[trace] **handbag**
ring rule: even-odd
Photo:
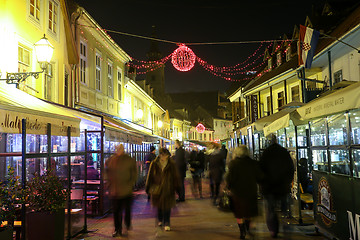
[[[222,195],[220,197],[218,206],[220,210],[228,212],[228,211],[232,211],[232,199],[230,190],[225,190],[227,189],[223,190]]]

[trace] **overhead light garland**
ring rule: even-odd
[[[177,44],[178,48],[174,50],[171,54],[161,59],[154,61],[148,61],[138,60],[131,57],[132,61],[128,63],[128,65],[135,68],[137,75],[142,75],[160,68],[164,66],[170,59],[175,69],[182,72],[189,71],[194,67],[196,61],[207,71],[216,76],[229,81],[240,81],[252,79],[260,76],[274,68],[275,64],[268,69],[261,70],[265,64],[267,64],[268,59],[273,57],[274,53],[278,53],[281,47],[288,43],[289,47],[294,39],[282,40],[245,41],[233,42],[195,43],[187,43],[187,44],[147,37],[131,34],[115,31],[96,28],[96,30],[101,31],[111,38],[107,32],[117,33],[134,37],[138,37],[168,43]],[[195,55],[195,53],[186,45],[235,44],[243,44],[245,43],[260,43],[260,46],[242,62],[232,66],[221,66],[221,67],[210,64],[206,61]],[[265,51],[270,49],[276,42],[276,47],[268,57],[264,59]],[[286,47],[281,53],[285,55],[288,48]],[[81,25],[79,26],[95,28],[91,26]],[[261,54],[258,54],[261,49],[264,49]],[[264,43],[268,43],[266,47]],[[106,47],[109,48],[109,47],[106,43]]]

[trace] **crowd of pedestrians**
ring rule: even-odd
[[[193,197],[203,199],[203,190],[202,177],[209,177],[209,185],[211,192],[211,200],[213,205],[218,205],[222,183],[225,182],[224,186],[231,199],[231,208],[239,227],[240,239],[245,239],[247,235],[254,237],[251,225],[251,219],[258,215],[258,197],[263,196],[265,204],[266,221],[271,237],[276,238],[279,232],[279,225],[283,222],[276,213],[276,206],[281,206],[282,216],[286,216],[289,206],[289,195],[294,174],[294,168],[293,161],[288,151],[277,143],[275,134],[268,137],[268,146],[262,154],[259,161],[254,160],[249,156],[249,151],[245,145],[238,146],[229,153],[225,146],[215,143],[210,143],[206,150],[193,147],[190,152],[185,150],[180,141],[176,140],[173,155],[165,148],[159,148],[157,157],[155,147],[151,147],[149,152],[145,157],[144,166],[146,174],[145,190],[151,203],[157,210],[157,226],[162,228],[166,231],[171,231],[170,224],[171,209],[178,203],[186,200],[184,184],[187,170],[192,174],[191,188]],[[135,160],[125,153],[123,145],[119,145],[115,154],[106,161],[106,180],[113,203],[114,219],[114,225],[115,229],[113,237],[124,235],[131,227],[131,212],[132,192],[137,176]],[[125,229],[122,229],[122,214],[125,210]]]

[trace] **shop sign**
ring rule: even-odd
[[[27,134],[46,135],[47,133],[47,124],[50,123],[51,125],[51,134],[59,136],[67,136],[67,129],[70,125],[72,136],[80,136],[79,122],[47,117],[24,113],[17,112],[8,110],[0,109],[0,132],[7,133],[15,133],[20,134],[22,131],[22,119],[26,119],[26,130]]]
[[[326,226],[330,226],[332,224],[337,222],[336,211],[335,212],[333,208],[333,204],[332,193],[330,187],[326,178],[322,177],[319,182],[318,185],[318,203],[316,207],[317,209],[317,214],[319,214],[320,215],[323,222]]]
[[[349,232],[350,234],[349,239],[352,240],[360,240],[360,216],[359,214],[355,214],[355,218],[353,218],[353,214],[351,211],[347,211],[348,216]]]

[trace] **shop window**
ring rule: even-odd
[[[296,147],[296,145],[295,140],[296,142],[295,135],[295,127],[291,120],[290,123],[289,127],[286,128],[286,137],[287,147],[291,148]]]
[[[95,82],[96,90],[101,91],[101,57],[100,53],[96,52],[95,63],[96,68],[95,71],[96,74],[95,78]]]
[[[277,54],[277,66],[280,66],[282,63],[282,59],[281,52],[280,52],[278,53]]]
[[[343,77],[342,70],[339,70],[335,72],[334,75],[334,81],[333,85],[334,84],[341,82],[343,79]]]
[[[58,5],[55,1],[51,0],[49,0],[48,11],[48,30],[55,34],[57,33],[58,23]]]
[[[304,125],[302,125],[297,127],[297,138],[298,146],[301,147],[307,147],[307,136],[308,124]]]
[[[19,45],[18,48],[18,72],[29,72],[30,64],[31,53],[29,49],[28,49],[23,46]]]
[[[327,146],[326,135],[325,119],[320,119],[315,121],[310,122],[311,130],[311,146]]]
[[[329,138],[329,144],[332,145],[343,145],[347,144],[347,133],[346,122],[346,118],[344,114],[340,114],[338,115],[332,116],[328,118]]]
[[[34,20],[38,22],[40,21],[40,0],[30,0],[29,10],[29,14],[33,20]]]
[[[119,68],[117,71],[117,75],[118,91],[118,100],[121,101],[122,99],[122,81],[121,77],[122,77],[121,71]]]
[[[331,168],[331,172],[334,173],[348,175],[350,175],[350,162],[347,150],[330,150]]]
[[[351,143],[354,144],[360,144],[360,111],[352,111],[351,113],[350,111],[350,115],[351,131]]]
[[[313,169],[315,170],[327,172],[329,171],[328,164],[328,160],[327,151],[325,150],[314,150],[312,151]]]
[[[207,135],[208,134],[204,133],[204,141],[208,140],[207,139]]]
[[[107,67],[108,71],[107,74],[108,84],[107,82],[108,88],[108,96],[112,98],[113,98],[114,94],[113,93],[113,66],[111,61],[109,60],[108,59]]]
[[[295,86],[291,88],[291,97],[293,102],[300,102],[299,86]]]
[[[80,82],[86,84],[86,77],[87,59],[87,44],[82,41],[80,41]]]
[[[286,61],[288,62],[291,58],[291,47],[289,46],[286,50]]]
[[[278,144],[284,147],[288,147],[286,145],[286,139],[285,130],[284,128],[279,130],[276,133],[278,141]]]
[[[282,92],[284,91],[280,92],[276,95],[278,95],[278,100],[277,98],[278,104],[278,108],[283,107],[281,106],[285,105],[285,103],[284,92]]]
[[[360,149],[354,149],[352,152],[353,159],[354,163],[353,168],[353,175],[354,177],[358,177],[359,179],[360,175]]]

